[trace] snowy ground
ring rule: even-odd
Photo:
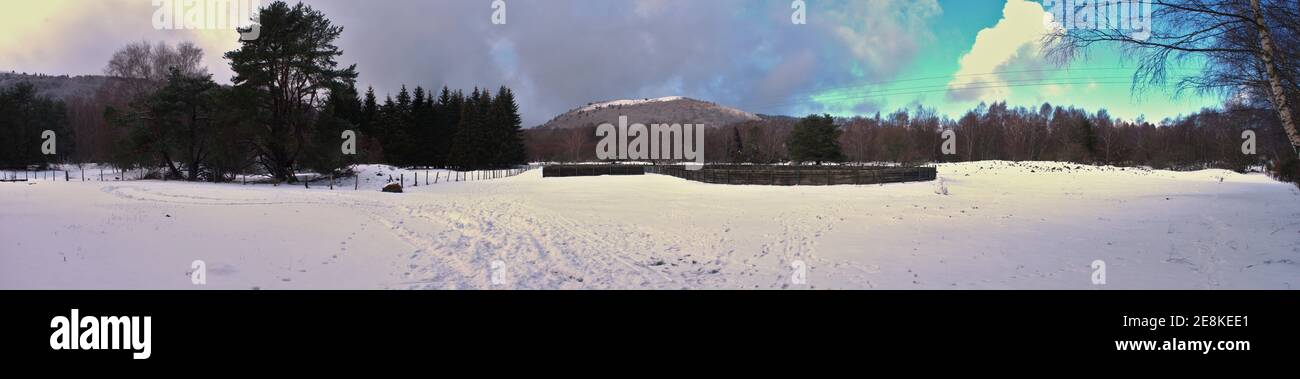
[[[1300,190],[1264,177],[1213,170],[1182,173],[1050,163],[975,162],[939,165],[941,181],[877,186],[791,187],[709,185],[664,176],[541,178],[539,169],[505,179],[422,185],[397,195],[377,192],[392,170],[376,166],[365,167],[359,192],[348,178],[332,192],[319,183],[304,187],[147,181],[98,181],[98,171],[85,171],[94,181],[50,181],[0,183],[0,289],[380,288],[415,289],[484,288],[634,288],[1071,289],[1300,289]],[[206,261],[207,284],[199,288],[189,282],[192,261]],[[1107,285],[1091,284],[1093,260],[1106,262]],[[791,283],[801,262],[806,269],[806,284]]]

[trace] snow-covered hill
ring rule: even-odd
[[[569,128],[598,125],[606,122],[617,124],[619,116],[628,116],[629,122],[646,124],[657,123],[705,124],[710,127],[724,126],[739,122],[759,120],[760,116],[737,109],[712,103],[679,96],[661,98],[618,100],[591,103],[560,115],[542,125],[541,128]]]
[[[192,288],[189,272],[194,259],[207,263],[207,288],[381,288],[414,289],[481,288],[767,288],[994,289],[1300,289],[1300,190],[1265,177],[1214,170],[1178,172],[1040,162],[1017,163],[993,161],[938,165],[941,181],[869,186],[791,187],[709,185],[658,175],[542,179],[538,170],[505,179],[409,186],[404,194],[380,193],[376,184],[362,189],[286,186],[160,182],[40,181],[0,185],[0,288]],[[1107,265],[1107,284],[1093,286],[1091,263],[1099,259]],[[386,179],[392,169],[370,166],[362,175]],[[800,267],[806,268],[806,285],[791,280]]]
[[[37,96],[61,100],[68,100],[74,98],[92,98],[100,89],[113,80],[121,80],[102,76],[70,76],[28,75],[24,74],[0,72],[0,89],[6,89],[21,83],[29,83],[35,88]]]

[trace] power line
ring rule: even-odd
[[[942,88],[918,91],[887,93],[880,93],[868,95],[846,97],[840,100],[852,100],[859,99],[863,100],[888,96],[902,96],[940,92],[957,91],[983,89],[1010,88],[1047,86],[1054,85],[1073,85],[1080,84],[1104,86],[1123,84],[1124,85],[1132,85],[1131,81],[1100,82],[1092,81],[1087,81],[1067,82],[1050,82],[978,86],[974,86],[950,88]],[[765,108],[751,108],[756,110],[807,104],[819,103],[824,100],[805,100],[773,105]]]
[[[931,80],[950,79],[964,77],[973,77],[995,75],[1026,73],[1051,72],[1092,71],[1127,70],[1135,70],[1135,67],[1112,66],[1114,67],[1081,67],[1013,70],[1002,70],[989,72],[917,77],[870,82],[850,85],[818,88],[785,95],[787,96],[804,97],[823,92],[889,85],[901,83]],[[771,102],[758,104],[751,102],[739,105],[746,109],[756,107],[764,107]],[[1200,69],[1187,67],[1172,67],[1166,71],[1192,71]]]
[[[982,83],[977,82],[964,85],[951,86],[948,84],[940,84],[887,89],[882,91],[864,91],[867,92],[875,92],[875,96],[902,94],[909,94],[913,90],[946,89],[960,90],[963,86],[977,85]],[[1122,79],[1128,79],[1128,76],[1100,76],[1102,77],[1064,78],[1050,78],[1020,79],[1004,80],[999,82],[1003,84],[1037,83],[1041,82],[1050,84],[1049,81],[1084,80],[1091,80],[1096,81]],[[799,100],[775,102],[760,104],[752,104],[752,106],[763,108],[779,105],[806,102],[820,102],[842,100],[848,100],[863,96],[872,97],[865,94],[850,94],[843,94],[820,97],[812,100]]]

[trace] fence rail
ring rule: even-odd
[[[934,167],[831,166],[737,165],[707,165],[699,170],[686,170],[682,165],[552,165],[543,167],[543,177],[561,177],[584,176],[661,174],[704,183],[719,184],[792,186],[797,185],[841,185],[850,184],[859,185],[927,181],[936,179],[938,173]]]
[[[858,185],[926,181],[934,180],[938,174],[934,167],[863,167],[842,166],[822,167],[794,166],[707,166],[700,170],[691,171],[679,166],[649,166],[647,172],[672,176],[688,180],[717,184],[764,185],[792,186],[799,185]]]
[[[643,165],[548,165],[543,167],[542,177],[563,177],[586,176],[617,175],[645,175],[647,166]]]

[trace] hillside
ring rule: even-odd
[[[654,123],[701,123],[711,127],[723,126],[746,121],[761,120],[760,116],[755,114],[709,102],[679,96],[650,99],[619,100],[591,103],[574,109],[558,116],[539,127],[546,129],[563,129],[598,125],[602,123],[617,123],[619,116],[627,116],[630,122],[647,124]]]
[[[58,76],[25,74],[8,72],[0,72],[0,89],[9,88],[24,82],[32,84],[36,90],[38,96],[67,101],[73,98],[91,98],[97,95],[98,90],[114,79],[108,77],[95,75],[81,76],[74,76],[62,75]]]

